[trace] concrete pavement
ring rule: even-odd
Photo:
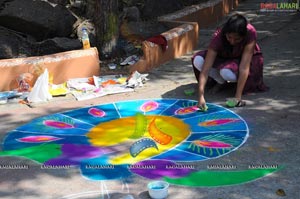
[[[300,89],[296,86],[300,85],[300,52],[299,48],[300,13],[264,13],[259,11],[259,5],[262,1],[252,0],[242,1],[237,10],[246,15],[258,31],[258,37],[265,59],[265,82],[272,89],[265,93],[260,93],[244,96],[247,103],[247,107],[231,109],[245,119],[249,126],[250,135],[246,143],[236,151],[217,159],[197,163],[198,168],[205,168],[209,164],[234,164],[240,169],[246,168],[250,165],[274,165],[285,166],[282,170],[256,181],[240,185],[214,188],[196,188],[176,186],[171,185],[168,198],[173,199],[273,199],[281,198],[294,199],[300,198],[300,172],[299,139]],[[0,157],[1,163],[20,164],[30,165],[29,169],[25,172],[18,170],[0,170],[0,197],[5,199],[66,198],[101,198],[99,194],[105,190],[105,186],[112,191],[111,198],[120,198],[129,192],[136,198],[149,198],[146,187],[149,180],[135,176],[127,182],[113,181],[108,181],[103,184],[99,182],[89,181],[82,178],[77,169],[63,170],[43,170],[30,160],[12,157]],[[183,90],[189,88],[197,88],[190,60],[193,52],[178,59],[173,60],[155,69],[149,73],[149,80],[144,86],[133,93],[120,94],[79,102],[70,97],[58,98],[51,102],[39,105],[35,108],[30,108],[24,105],[0,106],[1,119],[0,124],[0,140],[4,139],[5,133],[40,116],[81,107],[124,100],[154,98],[182,98],[197,99],[197,95],[189,97],[185,96]],[[233,96],[233,90],[226,90],[214,95],[206,94],[206,100],[211,103],[224,105],[225,99]],[[219,23],[206,29],[200,29],[199,46],[195,51],[205,49],[209,41],[211,34]],[[282,189],[287,193],[284,197],[276,194],[277,189]]]

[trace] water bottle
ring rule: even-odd
[[[81,38],[83,46],[83,49],[89,49],[90,47],[90,45],[88,33],[86,28],[82,28],[82,38]]]

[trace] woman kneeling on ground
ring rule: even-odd
[[[253,92],[264,91],[268,89],[263,82],[263,57],[260,48],[256,42],[257,37],[256,30],[252,25],[248,23],[246,18],[240,14],[236,14],[231,16],[221,29],[217,29],[213,35],[212,39],[208,48],[208,50],[197,52],[192,59],[193,69],[199,85],[199,95],[198,106],[202,108],[206,107],[206,102],[204,96],[204,90],[208,79],[217,83],[212,90],[213,92],[218,90],[220,86],[228,82],[237,82],[235,96],[235,102],[234,106],[244,106],[245,102],[242,99],[242,94]]]

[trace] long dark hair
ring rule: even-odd
[[[224,46],[224,51],[227,53],[231,53],[233,49],[233,48],[232,44],[231,46],[227,39],[226,36],[227,33],[236,33],[240,35],[238,36],[245,37],[247,34],[247,19],[243,16],[239,14],[235,14],[231,16],[223,26],[221,32],[222,39]]]

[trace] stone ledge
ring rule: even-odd
[[[190,6],[184,9],[171,14],[160,17],[159,16],[159,20],[185,21],[192,22],[197,22],[200,28],[206,27],[212,24],[217,22],[225,15],[237,7],[239,1],[242,1],[240,0],[214,0],[212,1],[208,1],[208,2],[197,5]]]
[[[23,58],[7,59],[0,60],[0,72],[1,76],[0,83],[0,91],[6,91],[15,89],[18,87],[16,79],[20,74],[24,73],[33,72],[36,65],[39,65],[48,69],[49,73],[53,76],[53,84],[60,84],[65,82],[71,78],[77,78],[88,77],[100,74],[100,69],[98,53],[97,48],[91,48],[86,50],[76,50],[59,53],[48,55]],[[37,77],[34,77],[33,84]]]
[[[164,53],[158,45],[147,41],[144,41],[142,44],[143,55],[140,60],[129,68],[130,72],[136,71],[141,72],[145,72],[149,71],[154,68],[175,58],[177,58],[194,50],[197,45],[198,41],[199,32],[199,28],[208,26],[212,24],[217,22],[225,15],[237,7],[239,0],[216,0],[203,3],[198,5],[190,6],[184,9],[168,15],[163,16],[158,18],[159,22],[164,23],[176,25],[177,23],[177,26],[161,34],[166,37],[168,44],[168,48]]]
[[[136,71],[140,72],[144,72],[149,71],[153,68],[158,66],[172,59],[182,56],[182,55],[192,51],[196,47],[198,39],[198,24],[194,22],[165,21],[164,23],[174,24],[178,25],[176,27],[168,31],[161,34],[167,39],[168,47],[164,52],[159,45],[153,43],[145,40],[142,44],[143,56],[137,63],[133,65],[129,68],[130,72]]]

